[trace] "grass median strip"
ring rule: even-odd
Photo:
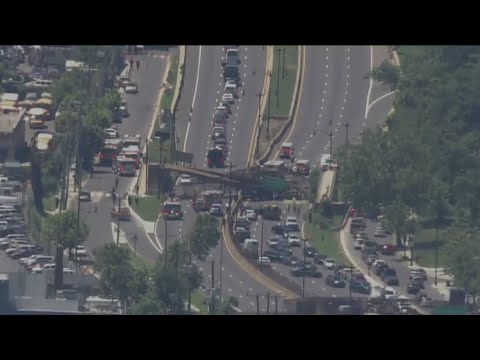
[[[273,53],[274,51],[273,66],[269,94],[270,94],[269,105],[267,102],[267,106],[264,111],[268,114],[268,105],[270,106],[270,117],[288,117],[294,92],[298,63],[298,46],[274,46]]]
[[[199,292],[193,292],[191,296],[191,304],[200,310],[199,314],[203,315],[207,315],[209,313],[208,311],[208,307],[206,302],[207,298],[204,295]]]
[[[55,195],[51,195],[46,197],[45,197],[42,199],[43,205],[45,211],[54,211],[56,210],[56,206]]]
[[[148,221],[156,221],[160,213],[161,208],[163,201],[162,197],[159,199],[155,196],[151,196],[147,197],[138,197],[138,204],[136,198],[132,202],[132,208],[143,220]]]
[[[419,266],[428,267],[434,267],[435,265],[435,229],[433,228],[423,228],[415,234],[415,237],[413,254]],[[439,230],[438,237],[438,267],[443,267],[447,258],[447,254],[443,248],[447,239],[447,230]]]

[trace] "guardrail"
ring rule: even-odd
[[[272,152],[274,148],[280,141],[284,137],[286,132],[292,124],[299,102],[298,94],[303,82],[303,68],[304,50],[304,46],[298,46],[298,58],[297,73],[293,96],[289,115],[286,122],[278,134],[274,137],[269,146],[266,152],[257,160],[257,164],[262,165],[270,157]]]
[[[315,201],[318,204],[325,200],[331,200],[335,183],[336,177],[336,167],[330,167],[330,168],[322,172],[322,176],[320,178]]]
[[[220,173],[212,171],[201,169],[171,164],[163,164],[162,167],[167,170],[191,175],[199,178],[202,177],[210,179],[224,182],[228,184],[232,184],[236,185],[240,184],[240,181],[229,178],[229,173]]]

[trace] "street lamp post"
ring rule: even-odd
[[[118,196],[118,203],[117,220],[117,235],[116,242],[117,246],[119,246],[120,228],[120,212],[121,198],[122,197]]]
[[[413,254],[414,244],[414,240],[413,235],[411,235],[409,240],[410,254],[410,266],[413,266],[414,252]]]
[[[353,268],[353,264],[350,263],[350,276],[349,291],[349,295],[350,303],[351,305],[352,297],[352,282]]]
[[[285,77],[285,58],[286,48],[284,44],[283,49],[283,58],[282,73],[282,79],[286,78]]]
[[[278,51],[277,72],[277,87],[276,91],[277,103],[277,109],[278,109],[280,105],[279,102],[279,88],[280,70],[280,63],[281,49],[279,46],[277,50]]]
[[[348,143],[348,129],[350,126],[349,122],[346,122],[342,124],[345,128],[345,145],[349,144]]]
[[[271,111],[270,113],[271,105],[270,107],[271,101],[271,85],[269,88],[268,100],[268,104],[267,123],[267,134],[271,133],[269,128],[270,126],[270,117]],[[271,83],[272,72],[268,70],[267,75],[270,79],[270,85]]]
[[[256,149],[257,154],[259,150],[260,131],[261,123],[261,112],[260,114],[261,108],[261,99],[264,93],[260,92],[255,95],[258,97],[258,111],[259,117],[258,126],[257,137],[256,142],[257,140]]]
[[[260,253],[260,270],[262,273],[263,257],[263,249],[264,227],[264,219],[262,215],[261,217],[261,236]]]
[[[437,281],[438,263],[438,226],[436,227],[435,244],[435,265],[434,282],[435,287],[437,285]]]

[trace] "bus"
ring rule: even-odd
[[[135,160],[133,159],[128,158],[124,156],[118,156],[113,160],[112,171],[117,174],[121,176],[134,176],[136,175],[137,165]]]
[[[122,144],[120,139],[105,139],[103,148],[101,150],[98,157],[99,165],[103,166],[107,166],[112,165],[113,161],[117,156],[120,153]]]
[[[166,201],[163,206],[162,212],[163,216],[164,219],[169,220],[183,220],[183,211],[182,211],[180,202],[176,202]]]
[[[208,167],[211,168],[222,168],[224,167],[225,157],[224,153],[221,149],[215,148],[211,148],[208,152],[207,156],[208,162]]]

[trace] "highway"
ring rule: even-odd
[[[221,59],[224,51],[221,46],[209,46],[193,47],[187,46],[187,65],[185,69],[184,89],[190,89],[182,92],[178,109],[182,112],[178,119],[187,126],[186,135],[182,141],[185,151],[195,154],[193,163],[195,167],[208,169],[206,156],[207,150],[211,145],[210,132],[214,109],[219,103],[223,94],[223,81]],[[258,98],[255,94],[262,91],[265,71],[266,53],[260,46],[254,47],[238,46],[241,57],[240,74],[244,84],[239,90],[239,96],[232,108],[232,113],[228,119],[227,138],[230,150],[226,161],[231,161],[234,167],[246,167],[251,136],[258,109]],[[222,291],[223,297],[235,296],[239,301],[239,308],[243,311],[252,311],[256,309],[255,298],[256,293],[266,294],[268,290],[249,275],[239,266],[224,247],[223,252]],[[176,239],[184,239],[193,226],[196,216],[191,206],[191,201],[182,201],[182,206],[185,212],[184,221],[167,221],[167,231],[169,244]],[[215,284],[219,286],[220,276],[220,243],[204,262],[195,260],[204,273],[205,287],[211,288],[211,261],[215,261]],[[191,192],[193,186],[198,193],[207,189],[218,188],[220,185],[202,184],[182,187],[178,185],[176,193]],[[156,233],[163,247],[165,235],[164,220],[157,221]],[[189,126],[187,119],[190,115],[187,110],[193,109]],[[218,171],[227,171],[220,168]],[[244,89],[244,95],[240,92]]]
[[[128,94],[124,95],[127,102],[130,114],[129,118],[124,118],[121,124],[117,124],[120,136],[127,134],[140,134],[142,138],[142,147],[147,135],[154,113],[163,76],[166,66],[166,52],[155,52],[140,58],[141,62],[139,70],[133,70],[132,79],[137,82],[139,89],[139,94]],[[115,176],[112,172],[110,167],[96,167],[93,178],[89,179],[84,189],[92,192],[92,202],[81,203],[81,217],[90,228],[90,233],[86,243],[87,247],[92,251],[114,240],[112,233],[110,214],[113,204],[109,194],[115,183]],[[152,244],[154,240],[148,238],[143,229],[133,219],[129,222],[121,222],[120,229],[124,231],[127,238],[132,238],[136,233],[138,238],[137,251],[148,262],[153,263],[157,257],[158,251]],[[137,177],[120,177],[117,193],[123,194],[133,188]],[[93,211],[97,205],[97,212]]]
[[[342,124],[348,123],[349,139],[359,134],[363,126],[370,81],[364,77],[370,70],[370,46],[306,46],[304,54],[304,69],[302,86],[299,93],[300,98],[297,112],[294,116],[294,123],[284,142],[292,142],[295,148],[296,158],[310,160],[311,167],[319,167],[321,155],[329,151],[329,142],[328,131],[333,131],[333,150],[345,143],[345,128]],[[328,295],[347,296],[349,289],[337,289],[326,286],[324,279],[306,279],[306,296],[324,296]],[[294,278],[290,276],[288,267],[275,264],[273,268],[301,286],[303,278]],[[263,229],[268,229],[268,233],[263,238],[268,239],[273,222],[265,221]],[[304,204],[298,220],[301,226],[304,220],[303,215],[307,210],[308,205]],[[256,226],[255,238],[261,239],[260,227]],[[296,255],[303,260],[302,250],[296,249]],[[318,268],[326,278],[328,271]],[[250,206],[261,206],[262,202],[257,202]],[[278,203],[285,210],[285,204]]]

